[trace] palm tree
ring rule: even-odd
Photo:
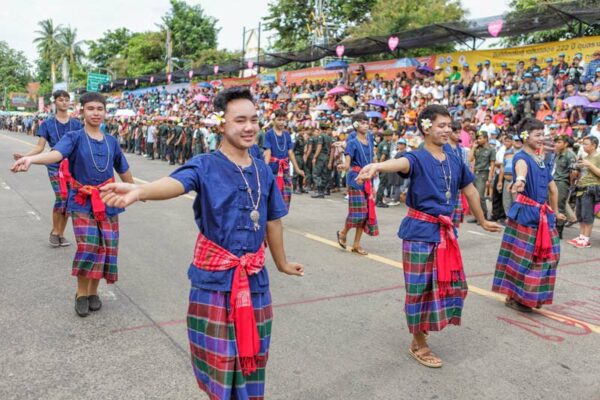
[[[77,29],[69,27],[61,28],[58,37],[58,41],[60,46],[60,50],[61,56],[66,58],[71,66],[81,63],[81,61],[85,54],[84,53],[81,47],[83,41],[77,41]]]
[[[58,37],[62,28],[59,24],[55,26],[53,21],[50,19],[38,21],[38,25],[41,29],[34,32],[39,35],[32,42],[36,44],[42,58],[48,62],[51,66],[51,76],[52,84],[54,85],[56,81],[56,65],[60,58],[59,50],[60,46],[58,41]]]

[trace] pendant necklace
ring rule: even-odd
[[[232,161],[227,157],[228,160],[234,164],[240,173],[246,185],[248,195],[252,204],[252,210],[250,213],[250,218],[253,223],[253,227],[255,232],[260,229],[259,218],[260,220],[260,214],[258,208],[260,204],[261,194],[261,185],[259,173],[255,162],[253,157],[250,155],[256,174],[257,184],[258,189],[257,192],[258,195],[255,203],[254,199],[252,195],[253,191],[249,184],[248,180],[246,178],[242,169],[239,165]]]
[[[542,156],[535,155],[529,154],[531,153],[526,152],[536,163],[540,168],[544,169],[545,167],[545,165],[544,160]]]
[[[287,139],[285,134],[285,130],[282,134],[283,138],[283,147],[282,149],[279,145],[278,136],[274,129],[273,131],[273,135],[274,133],[276,145],[279,151],[283,153],[286,152],[287,143]]]
[[[89,135],[85,129],[84,130],[85,136],[87,140],[88,146],[90,153],[91,158],[95,169],[100,173],[104,173],[108,169],[110,161],[111,156],[110,155],[110,148],[108,144],[108,142],[106,138],[104,138],[104,142],[106,143],[107,151],[107,161],[105,166],[103,169],[99,168],[94,157],[89,136]]]
[[[450,202],[451,196],[451,181],[452,179],[450,162],[447,156],[446,159],[448,162],[448,170],[449,174],[447,176],[445,170],[443,161],[437,160],[441,162],[440,163],[444,177],[444,180],[446,189],[445,196],[448,204]]]
[[[60,140],[62,136],[59,132],[58,127],[57,120],[56,116],[54,119],[54,123],[58,138]],[[69,128],[67,132],[71,131],[71,119],[70,117],[68,122]]]

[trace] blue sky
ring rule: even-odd
[[[38,21],[52,17],[55,23],[77,28],[79,40],[92,40],[101,37],[104,31],[125,26],[132,31],[156,30],[156,25],[169,8],[169,0],[94,0],[73,1],[63,0],[7,0],[0,9],[0,40],[6,41],[12,48],[23,51],[31,62],[38,56],[33,42]],[[242,27],[256,27],[263,16],[267,14],[269,0],[187,0],[191,4],[201,4],[207,14],[219,19],[218,25],[221,29],[218,40],[219,47],[233,50],[242,48]],[[464,7],[470,11],[470,19],[500,14],[508,9],[509,0],[462,0]]]

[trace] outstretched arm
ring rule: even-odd
[[[267,222],[267,242],[274,261],[279,271],[291,275],[303,276],[304,272],[304,268],[301,264],[287,261],[283,244],[283,227],[281,219],[270,221]]]
[[[23,157],[27,156],[31,156],[39,154],[43,151],[45,147],[47,142],[45,138],[41,137],[39,137],[37,143],[34,148],[24,154],[18,153],[14,153],[13,156],[14,160],[17,160]]]
[[[49,152],[48,152],[30,156],[25,156],[20,158],[12,165],[11,170],[13,172],[27,172],[31,164],[35,164],[46,165],[60,162],[63,158],[63,156],[59,151],[54,150]]]
[[[165,177],[147,184],[137,185],[130,183],[112,183],[101,187],[102,195],[102,199],[108,206],[124,208],[138,201],[155,200],[166,200],[177,197],[185,193],[184,186],[177,180],[169,177]]]
[[[391,159],[381,163],[376,163],[370,164],[362,168],[356,180],[360,183],[372,178],[378,173],[386,173],[393,172],[408,173],[410,170],[410,164],[407,158],[402,157],[395,159]]]

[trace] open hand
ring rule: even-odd
[[[31,164],[31,159],[28,157],[22,157],[18,159],[17,159],[11,167],[10,170],[15,173],[20,172],[27,172]]]
[[[504,228],[499,224],[491,221],[487,221],[487,220],[482,223],[481,222],[481,227],[485,230],[491,232],[499,232]]]
[[[13,156],[13,158],[15,161],[18,160],[23,157],[23,155],[19,153],[14,153]]]
[[[139,200],[139,187],[134,184],[121,182],[117,183],[110,183],[100,188],[102,201],[107,205],[113,207],[124,208],[134,203]]]
[[[304,275],[304,268],[301,264],[294,262],[288,262],[283,266],[277,269],[281,272],[289,275],[302,276]]]
[[[377,164],[368,164],[368,165],[362,168],[357,177],[355,180],[360,184],[364,183],[365,181],[373,178],[378,172]]]

